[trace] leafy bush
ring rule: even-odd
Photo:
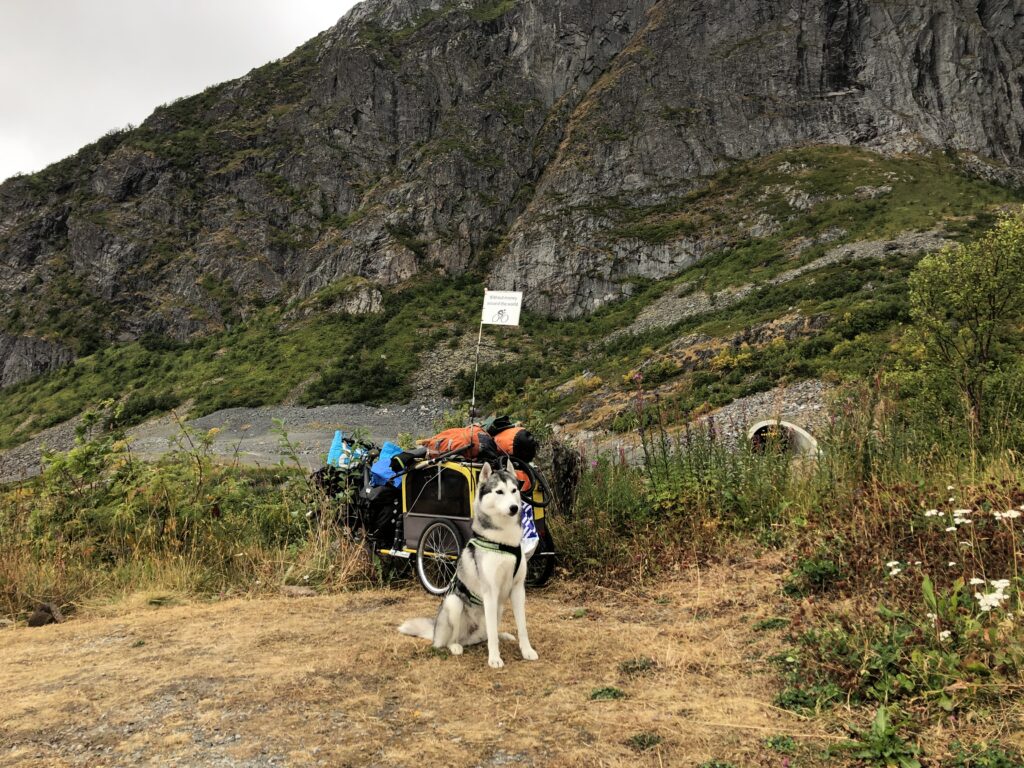
[[[625,744],[636,752],[642,752],[651,749],[661,743],[662,737],[658,734],[651,732],[642,732],[632,736],[626,740]]]
[[[40,600],[71,606],[86,594],[95,595],[159,585],[197,594],[272,589],[290,579],[318,587],[369,579],[365,556],[330,527],[310,527],[306,510],[327,502],[312,491],[301,473],[291,470],[246,470],[214,464],[209,451],[214,433],[198,434],[183,430],[176,449],[154,465],[134,459],[120,433],[94,433],[103,417],[94,413],[83,419],[74,448],[65,453],[47,455],[43,475],[26,486],[0,491],[0,548],[6,554],[0,563],[0,613],[17,616]]]
[[[1019,322],[1024,312],[1024,213],[1004,217],[978,240],[925,256],[910,276],[909,284],[912,317],[926,354],[929,373],[942,372],[954,385],[965,401],[969,426],[975,440],[988,437],[990,400],[987,383],[1008,357],[1012,359],[1020,336]]]
[[[819,555],[812,557],[799,559],[787,578],[783,588],[784,593],[791,597],[800,597],[816,593],[822,593],[833,587],[842,577],[841,569],[833,560],[826,556]]]
[[[806,631],[799,637],[800,651],[790,674],[798,689],[807,692],[800,708],[814,708],[836,700],[831,690],[826,698],[819,694],[826,685],[842,691],[842,697],[855,703],[891,704],[902,700],[947,711],[975,708],[980,701],[998,702],[1008,685],[1017,685],[1024,675],[1024,632],[1000,609],[987,608],[983,596],[994,592],[976,593],[974,600],[960,579],[948,592],[937,594],[927,576],[922,583],[925,611],[898,611],[880,605],[872,618],[840,615],[822,627]]]
[[[152,415],[167,412],[177,407],[181,402],[180,397],[169,391],[165,391],[153,394],[132,393],[124,403],[110,414],[106,422],[107,426],[111,428],[125,428],[142,422]]]

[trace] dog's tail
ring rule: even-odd
[[[404,622],[398,629],[399,632],[408,635],[422,638],[432,640],[434,631],[435,619],[423,617],[410,619]]]

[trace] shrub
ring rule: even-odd
[[[1013,354],[1009,339],[1020,334],[1017,325],[1024,312],[1024,213],[1004,218],[976,242],[956,246],[922,258],[909,280],[912,318],[927,357],[929,371],[953,383],[964,400],[971,432],[975,438],[986,437],[990,429],[988,412],[992,402],[987,390],[988,381]]]
[[[370,574],[366,555],[330,526],[311,527],[306,514],[310,507],[329,503],[312,492],[301,473],[282,468],[275,470],[247,470],[214,464],[209,450],[215,433],[181,432],[177,449],[153,465],[135,460],[118,433],[92,434],[103,417],[90,413],[81,425],[75,446],[67,453],[47,455],[43,475],[25,486],[0,492],[0,549],[6,554],[0,563],[0,613],[16,616],[41,600],[63,605],[75,604],[87,593],[93,596],[161,585],[199,594],[214,594],[232,589],[247,592],[273,588],[289,580],[316,586],[328,587],[368,581]]]

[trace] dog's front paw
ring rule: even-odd
[[[493,657],[488,659],[488,663],[490,667],[495,668],[503,668],[504,664],[503,660],[499,657]]]
[[[463,649],[462,645],[455,643],[448,645],[448,651],[453,655],[462,655]]]
[[[539,657],[536,651],[531,647],[528,647],[521,649],[523,659],[531,661],[538,660]]]

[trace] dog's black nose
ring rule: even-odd
[[[511,505],[510,506],[510,515],[518,514],[519,510],[519,506],[515,504]]]

